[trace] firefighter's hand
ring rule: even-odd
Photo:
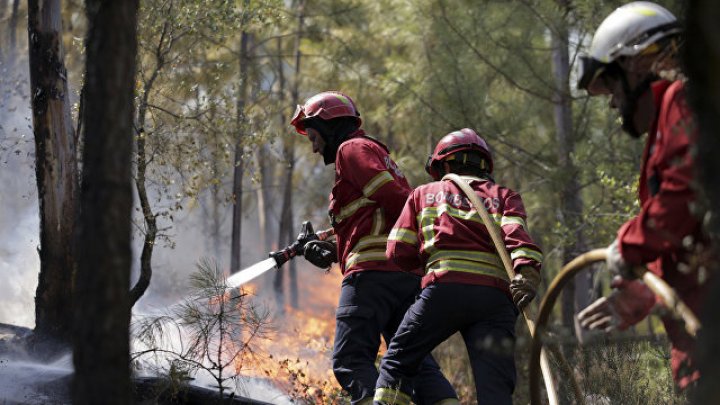
[[[513,301],[517,307],[521,310],[534,299],[537,293],[537,288],[540,282],[540,276],[539,271],[529,266],[523,266],[518,269],[517,273],[510,282],[510,290]]]
[[[639,322],[647,316],[655,305],[656,300],[654,294],[645,284],[638,280],[629,280],[616,276],[610,285],[616,289],[607,297],[601,297],[578,314],[578,320],[583,328],[590,330],[601,330],[607,332],[618,330],[622,331]]]
[[[327,269],[334,263],[337,262],[337,249],[335,243],[328,241],[313,240],[307,243],[304,249],[304,258],[314,265],[320,268]]]
[[[620,252],[617,238],[614,242],[607,247],[606,265],[608,270],[614,275],[618,275],[628,280],[632,280],[637,278],[633,270],[633,266],[627,263],[622,256]]]

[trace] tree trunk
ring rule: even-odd
[[[273,250],[273,244],[271,235],[274,235],[274,225],[271,201],[274,201],[274,195],[272,185],[273,174],[275,170],[274,160],[271,157],[270,150],[267,145],[260,145],[258,152],[257,163],[260,175],[260,184],[257,191],[258,219],[260,238],[262,242],[263,252],[269,252]]]
[[[250,60],[248,53],[249,43],[251,39],[250,35],[247,30],[249,0],[245,0],[244,3],[242,30],[240,44],[240,53],[238,61],[239,65],[239,78],[236,109],[236,127],[238,132],[235,147],[234,171],[233,186],[233,207],[231,249],[231,263],[230,272],[235,273],[241,269],[242,218],[243,212],[242,200],[243,198],[244,154],[244,137],[243,133],[246,129],[246,120],[244,111],[247,97],[249,64]]]
[[[714,0],[691,0],[687,9],[686,28],[687,32],[685,62],[690,80],[689,93],[691,103],[699,121],[699,136],[697,152],[697,169],[699,174],[702,192],[708,200],[712,215],[708,227],[713,239],[714,258],[720,257],[720,222],[717,217],[720,212],[720,187],[717,182],[717,173],[720,173],[720,160],[716,159],[720,148],[720,120],[720,78],[717,74],[720,69],[720,50],[717,45],[720,34],[720,4]],[[716,383],[720,378],[720,309],[720,267],[716,260],[711,262],[708,270],[714,274],[714,281],[707,296],[708,300],[704,305],[705,311],[701,316],[703,332],[698,341],[697,357],[702,375],[693,404],[710,404],[720,403],[720,386]]]
[[[75,267],[74,247],[75,230],[78,207],[77,189],[78,181],[77,146],[75,141],[68,97],[67,73],[64,64],[60,0],[41,1],[29,0],[28,8],[29,55],[34,137],[36,148],[36,173],[40,213],[40,272],[35,301],[36,305],[36,331],[39,338],[49,338],[61,344],[69,344],[71,338],[73,281],[73,274]],[[18,12],[14,7],[13,16]]]
[[[83,253],[78,261],[77,294],[75,309],[73,404],[129,404],[131,400],[129,341],[130,297],[127,290],[130,280],[132,254],[131,247],[131,212],[133,203],[131,175],[133,100],[137,45],[136,35],[138,0],[111,1],[85,0],[89,26],[87,35],[85,89],[86,103],[81,206],[78,246]]]
[[[554,118],[556,130],[557,153],[558,161],[562,175],[560,189],[560,203],[558,212],[560,220],[564,228],[573,232],[574,243],[570,246],[565,246],[563,250],[563,263],[567,263],[579,254],[586,250],[585,240],[581,229],[582,209],[582,201],[577,176],[578,171],[573,162],[571,156],[575,146],[575,136],[572,123],[572,103],[569,85],[570,66],[569,57],[569,32],[567,20],[570,6],[569,0],[557,0],[562,13],[552,33],[552,68],[556,86],[556,90],[553,96],[554,104]],[[583,273],[575,278],[563,291],[562,300],[562,315],[563,325],[574,330],[574,313],[588,305],[592,285],[590,273]]]
[[[18,19],[19,5],[19,0],[13,0],[12,10],[10,22],[9,26],[10,36],[10,53],[14,52],[16,49],[16,39]],[[37,0],[29,0],[28,5],[28,9],[32,7],[37,8]],[[28,17],[30,22],[30,10],[28,10]]]
[[[136,171],[135,186],[145,226],[144,231],[143,245],[140,258],[140,276],[129,292],[132,307],[142,297],[149,286],[153,275],[152,258],[158,232],[157,221],[157,214],[153,212],[147,192],[147,174],[148,164],[154,157],[147,157],[147,113],[150,95],[152,92],[157,78],[166,65],[166,54],[172,40],[172,23],[170,18],[166,18],[154,52],[155,65],[149,77],[144,81],[142,96],[138,104],[137,109],[135,128],[136,163],[137,167]],[[172,12],[173,2],[167,4],[168,14]]]
[[[296,232],[293,222],[293,204],[292,200],[293,188],[293,176],[295,164],[295,136],[291,135],[286,140],[284,147],[284,155],[286,166],[281,220],[279,228],[279,244],[281,248],[293,242]],[[299,104],[299,89],[302,54],[300,48],[304,25],[304,0],[300,0],[297,6],[297,33],[295,37],[295,65],[293,86],[291,90],[291,105]],[[298,308],[299,302],[296,265],[294,261],[289,262],[291,307]],[[275,285],[276,299],[280,309],[284,306],[283,283],[283,272],[279,270],[276,274]]]

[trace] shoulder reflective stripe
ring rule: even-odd
[[[379,235],[385,228],[385,219],[384,210],[381,206],[375,209],[373,216],[373,222],[371,230],[371,235]]]
[[[527,227],[525,221],[520,217],[509,217],[503,216],[501,220],[501,226],[515,224],[519,225],[525,229],[527,229]]]
[[[349,254],[345,263],[345,269],[347,270],[351,269],[356,265],[363,262],[372,261],[386,261],[385,249],[381,250],[370,250],[354,253]]]
[[[534,260],[539,263],[542,263],[543,258],[543,254],[538,251],[526,248],[517,248],[512,251],[510,255],[512,260],[523,257],[524,258],[528,258]]]
[[[378,402],[384,405],[411,405],[411,400],[410,396],[404,393],[398,389],[388,388],[378,388],[375,390],[374,399],[373,397],[374,402]]]
[[[458,259],[475,262],[479,262],[499,267],[503,266],[499,255],[490,252],[455,250],[439,250],[428,257],[428,263],[440,260],[447,260]]]
[[[391,174],[387,171],[382,171],[374,177],[363,187],[362,191],[365,196],[369,198],[381,187],[385,184],[394,180]]]
[[[462,260],[440,260],[431,264],[427,269],[427,273],[434,272],[447,272],[451,271],[472,274],[490,276],[508,281],[508,276],[502,267],[485,264],[481,263]]]
[[[372,205],[377,203],[365,197],[361,197],[344,206],[340,210],[339,215],[335,218],[337,222],[339,222],[349,217],[355,213],[359,209],[363,207]]]
[[[388,240],[398,241],[409,244],[414,246],[418,244],[417,233],[409,229],[403,228],[393,228],[389,235]]]

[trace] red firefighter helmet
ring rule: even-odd
[[[298,105],[290,124],[293,125],[299,134],[306,135],[306,131],[304,121],[309,118],[318,117],[324,120],[328,120],[340,117],[353,117],[357,120],[358,128],[361,124],[360,114],[353,101],[349,96],[337,91],[326,91],[317,94],[309,98],[304,105]]]
[[[449,133],[440,140],[436,146],[434,152],[429,157],[425,167],[426,171],[436,180],[440,180],[440,174],[437,170],[439,163],[462,151],[474,151],[478,152],[488,165],[487,169],[488,173],[492,173],[493,163],[491,153],[486,141],[473,130],[469,128],[463,128],[463,129]]]

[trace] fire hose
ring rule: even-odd
[[[501,258],[509,279],[514,278],[514,273],[512,265],[512,261],[508,253],[499,229],[474,191],[462,178],[455,174],[449,173],[444,176],[443,180],[449,180],[455,183],[466,195],[481,217],[492,239],[496,249]],[[544,350],[540,350],[538,355],[540,365],[545,383],[549,404],[554,405],[558,405],[558,397],[555,383],[551,373],[548,360]],[[529,308],[525,307],[522,311],[531,336],[533,336],[533,342],[537,334],[536,325],[529,313]]]
[[[545,329],[551,311],[563,287],[579,273],[585,267],[596,262],[605,261],[607,254],[607,248],[591,250],[579,256],[564,266],[552,282],[544,296],[537,315],[535,332],[532,337],[532,341],[529,372],[531,404],[536,405],[541,404],[540,398],[539,369],[542,369],[544,377],[545,371],[542,365],[543,351],[542,335]],[[695,337],[701,325],[698,319],[686,304],[681,301],[673,289],[656,275],[641,266],[634,269],[636,274],[663,302],[672,314],[684,321],[686,330],[691,336]],[[584,398],[578,398],[581,402]]]
[[[308,242],[316,240],[325,241],[335,234],[334,228],[331,228],[314,233],[313,227],[309,220],[302,223],[301,232],[295,242],[288,246],[278,251],[270,252],[269,256],[275,259],[277,267],[280,268],[285,263],[296,256],[304,253],[304,249]]]

